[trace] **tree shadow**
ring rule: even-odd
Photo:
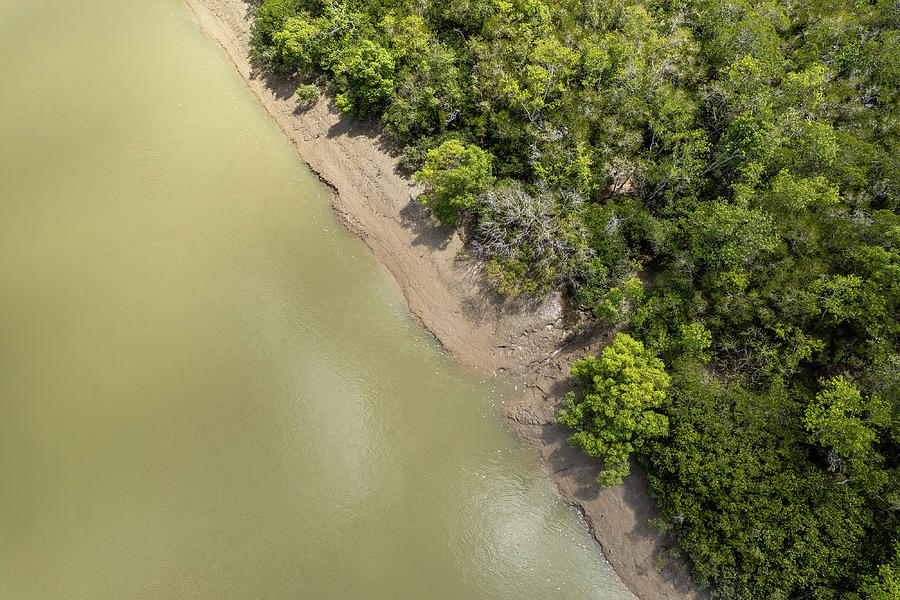
[[[344,136],[351,138],[362,137],[370,141],[381,151],[396,159],[402,154],[402,147],[394,138],[384,131],[383,127],[377,120],[360,118],[340,113],[334,101],[334,96],[330,93],[325,93],[324,98],[328,104],[328,111],[339,116],[336,123],[330,127],[327,133],[328,138]],[[398,169],[395,164],[394,170]]]
[[[242,0],[246,6],[245,18],[249,20],[255,16],[255,12],[258,7],[262,4],[262,0]]]
[[[477,321],[482,320],[489,311],[493,311],[497,314],[507,317],[518,317],[528,315],[535,315],[541,312],[546,306],[548,295],[523,295],[513,296],[500,294],[485,273],[485,262],[483,258],[466,253],[458,256],[456,260],[463,265],[470,292],[463,301],[463,307],[467,315]],[[465,228],[464,233],[464,247],[470,249],[472,233],[471,228]]]
[[[645,567],[657,569],[660,577],[685,594],[693,594],[694,600],[710,600],[711,590],[698,588],[690,576],[694,564],[689,558],[681,554],[677,538],[672,531],[662,532],[650,524],[652,520],[660,518],[661,514],[651,494],[649,481],[645,468],[632,456],[631,461],[631,473],[622,484],[626,503],[634,509],[636,518],[634,527],[628,533],[628,539],[635,543],[648,541],[653,543],[653,553],[663,564],[661,570],[657,565]],[[679,557],[675,558],[672,553],[673,549],[679,551]]]
[[[587,456],[583,452],[568,445],[568,439],[573,431],[560,424],[552,423],[543,427],[541,438],[546,448],[554,448],[547,457],[547,463],[552,473],[567,471],[569,480],[576,487],[572,497],[581,502],[587,502],[598,498],[601,488],[597,480],[603,466],[603,460]],[[565,405],[560,400],[554,408],[561,408]]]
[[[297,87],[300,82],[299,78],[295,77],[289,77],[279,74],[273,73],[257,61],[251,62],[252,68],[250,75],[251,79],[262,81],[267,90],[279,100],[286,101],[295,97]]]
[[[292,113],[295,115],[300,116],[308,112],[316,106],[317,102],[316,100],[298,100],[297,106]]]
[[[399,212],[401,224],[404,228],[411,230],[414,235],[412,243],[415,246],[423,246],[433,251],[443,251],[448,247],[457,231],[455,226],[440,223],[433,215],[430,209],[415,198],[410,197],[408,202]]]
[[[565,397],[569,392],[573,392],[577,393],[575,377],[567,376],[554,378],[546,391],[547,398],[554,398],[553,405],[555,409],[564,408],[565,404]]]
[[[680,592],[679,596],[699,600],[709,600],[711,592],[707,589],[698,589],[691,579],[690,574],[693,565],[685,556],[672,554],[678,547],[677,539],[672,532],[662,533],[650,525],[651,520],[660,516],[655,502],[650,495],[650,487],[645,469],[632,456],[631,463],[631,472],[618,489],[602,487],[596,479],[603,467],[603,460],[585,455],[579,450],[569,447],[566,440],[571,432],[563,426],[555,423],[542,426],[542,442],[555,449],[547,456],[546,461],[551,473],[564,472],[572,491],[572,498],[579,504],[600,500],[602,496],[620,497],[609,501],[610,506],[622,502],[633,511],[634,525],[624,533],[629,542],[636,545],[651,544],[650,554],[663,564],[652,563],[636,565],[636,573],[641,576],[646,576],[650,570],[657,571],[656,576]]]
[[[369,139],[377,138],[377,134],[373,130],[375,126],[374,122],[357,119],[341,115],[340,119],[330,127],[327,133],[327,138],[332,138],[344,136],[351,138],[362,137]],[[337,111],[336,106],[333,110]]]

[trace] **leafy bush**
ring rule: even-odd
[[[423,168],[415,174],[416,180],[426,184],[429,190],[420,200],[432,209],[436,217],[444,223],[456,223],[463,212],[474,207],[480,195],[492,185],[493,179],[491,166],[492,156],[474,145],[452,139],[445,142],[438,147],[427,152],[427,157]]]
[[[632,452],[640,450],[647,440],[668,434],[669,418],[659,412],[670,386],[670,380],[661,361],[648,353],[642,344],[626,334],[619,333],[611,345],[604,349],[600,360],[589,357],[574,364],[572,372],[586,388],[583,401],[576,403],[574,393],[567,396],[568,410],[560,410],[558,417],[559,422],[578,431],[568,439],[570,445],[603,459],[606,467],[597,480],[604,486],[618,485],[630,472],[629,457]]]
[[[313,102],[319,98],[321,94],[321,91],[318,86],[310,84],[301,84],[296,90],[296,95],[301,102],[309,103]]]
[[[548,291],[554,287],[574,283],[584,277],[590,267],[591,250],[584,242],[584,234],[580,219],[584,201],[580,194],[551,192],[545,188],[540,188],[532,195],[517,183],[505,183],[483,195],[479,212],[480,218],[476,231],[473,250],[490,261],[488,271],[489,278],[501,292],[511,295]]]
[[[334,68],[336,79],[342,90],[335,98],[337,107],[343,112],[361,116],[367,116],[380,113],[392,98],[395,85],[392,78],[395,66],[393,58],[382,46],[368,40],[362,40],[359,44],[352,47],[344,53],[340,61]]]

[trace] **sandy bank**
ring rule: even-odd
[[[301,159],[332,189],[332,207],[346,226],[363,240],[396,281],[412,312],[456,359],[486,373],[504,372],[523,382],[525,392],[518,402],[507,403],[504,410],[514,430],[541,458],[547,476],[553,479],[563,499],[580,510],[586,523],[626,586],[644,600],[704,598],[691,584],[682,563],[668,556],[674,540],[648,527],[647,520],[655,515],[643,472],[638,465],[622,487],[603,489],[594,483],[598,469],[596,462],[566,446],[566,431],[555,422],[556,405],[572,383],[567,373],[573,360],[599,351],[612,337],[613,331],[577,331],[577,317],[566,310],[558,294],[539,302],[505,302],[482,286],[479,263],[458,257],[464,242],[456,231],[438,225],[423,207],[410,199],[419,192],[414,183],[396,174],[392,143],[371,124],[342,118],[327,98],[301,111],[293,95],[296,86],[271,81],[250,64],[249,33],[254,2],[250,0],[186,0],[199,26],[222,47],[257,98],[294,145]]]

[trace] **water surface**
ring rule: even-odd
[[[574,513],[557,502],[534,465],[496,416],[505,391],[457,368],[413,322],[365,248],[341,229],[328,208],[328,198],[242,84],[220,50],[197,31],[177,0],[0,0],[0,132],[0,521],[0,598],[45,600],[110,598],[289,599],[629,598]]]

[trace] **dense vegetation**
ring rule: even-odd
[[[896,0],[851,1],[641,0],[457,0],[265,0],[258,9],[253,39],[257,58],[275,72],[299,77],[301,99],[315,98],[318,86],[330,86],[341,112],[377,119],[405,148],[400,164],[429,187],[423,200],[447,223],[466,216],[490,281],[505,294],[538,294],[553,288],[565,289],[599,320],[624,323],[628,330],[598,359],[578,363],[573,371],[585,385],[584,399],[571,398],[559,419],[577,431],[570,442],[607,461],[602,483],[614,484],[627,474],[630,453],[646,464],[664,527],[673,528],[694,565],[696,579],[724,599],[900,599],[900,103],[900,3]]]

